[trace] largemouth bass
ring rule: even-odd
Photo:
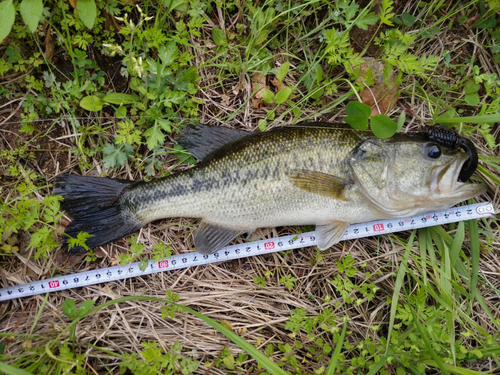
[[[196,249],[202,253],[214,253],[243,233],[252,233],[256,228],[295,225],[315,224],[319,249],[326,249],[339,242],[350,224],[380,219],[408,216],[446,208],[484,192],[485,184],[465,183],[477,166],[477,153],[472,142],[446,129],[436,128],[423,133],[401,134],[385,140],[374,137],[371,133],[332,127],[320,122],[286,127],[264,133],[251,133],[230,128],[208,126],[199,124],[187,127],[179,142],[201,162],[191,169],[149,182],[141,182],[64,174],[57,176],[54,185],[54,193],[63,197],[62,206],[74,219],[66,229],[66,235],[76,237],[80,231],[92,235],[86,242],[89,248],[94,248],[134,232],[149,222],[163,218],[178,217],[201,218],[201,224],[194,237]],[[70,251],[78,253],[85,252],[84,247],[73,247]],[[67,248],[66,240],[62,247]]]

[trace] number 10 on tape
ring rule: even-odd
[[[312,246],[316,246],[315,232],[309,232],[298,235],[292,235],[236,245],[228,246],[210,255],[193,252],[177,255],[155,262],[151,261],[142,269],[137,262],[124,266],[118,266],[51,278],[11,287],[0,289],[0,301],[30,296],[68,289],[93,285],[105,282],[121,280],[127,278],[207,264],[226,261],[263,254]],[[347,240],[426,227],[491,216],[495,214],[492,203],[480,203],[469,205],[407,218],[383,220],[352,225],[347,229],[343,240]]]

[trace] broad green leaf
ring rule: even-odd
[[[77,0],[77,6],[78,14],[80,18],[84,24],[88,29],[92,29],[97,15],[96,5],[94,0]]]
[[[373,25],[379,20],[379,16],[374,13],[368,13],[366,16],[360,19],[356,22],[356,26],[360,28],[360,29],[367,30],[369,26]]]
[[[76,314],[78,318],[84,317],[93,306],[95,302],[94,300],[87,300],[83,302],[79,307]]]
[[[169,133],[172,133],[171,125],[171,121],[164,119],[157,119],[156,121],[159,126],[165,131]]]
[[[173,107],[173,104],[179,104],[185,97],[186,96],[186,92],[178,91],[171,91],[169,90],[164,93],[164,98],[163,102],[166,107],[171,108]]]
[[[178,48],[175,42],[174,40],[170,41],[165,45],[161,45],[159,49],[158,50],[158,54],[164,66],[170,65],[173,62],[178,58]]]
[[[416,19],[416,17],[406,12],[404,12],[401,16],[402,21],[405,26],[411,26],[415,23]]]
[[[63,303],[62,306],[62,310],[65,315],[70,318],[71,318],[75,317],[76,313],[76,304],[74,300],[70,299],[66,299]]]
[[[347,117],[345,118],[345,122],[352,126],[355,129],[360,130],[364,130],[368,129],[368,120],[371,113],[371,108],[367,105],[363,103],[351,101],[346,105],[346,111]]]
[[[230,355],[223,358],[223,362],[227,369],[232,370],[234,370],[235,366],[235,360],[233,355]]]
[[[95,95],[91,95],[84,97],[80,102],[80,106],[84,109],[88,110],[89,111],[99,111],[103,108],[104,102],[100,98]]]
[[[163,144],[165,137],[161,130],[156,126],[154,126],[144,131],[144,135],[147,139],[146,138],[146,143],[148,147],[149,150],[153,150],[158,144]]]
[[[281,83],[286,76],[289,70],[290,66],[289,62],[288,61],[284,63],[278,68],[276,76]]]
[[[392,136],[396,133],[398,127],[397,123],[385,115],[377,115],[371,117],[371,127],[374,134],[379,138],[383,139],[388,138]]]
[[[20,7],[20,12],[23,20],[29,28],[31,32],[35,31],[41,18],[43,9],[43,0],[22,0]]]
[[[477,93],[479,90],[481,86],[477,83],[472,80],[468,81],[467,81],[464,86],[464,90],[466,95],[473,94]]]
[[[226,46],[227,44],[227,39],[225,34],[224,31],[218,28],[214,28],[213,30],[212,28],[212,37],[214,41],[215,44],[219,46]]]
[[[167,14],[169,14],[174,10],[179,10],[181,13],[186,11],[187,9],[188,4],[188,0],[161,0],[162,4],[167,8]]]
[[[323,76],[323,71],[321,67],[322,66],[318,66],[317,70],[316,71],[316,80],[317,84],[320,84],[322,80]]]
[[[259,130],[263,132],[264,131],[267,129],[268,123],[266,119],[260,119],[258,123]]]
[[[274,100],[274,94],[271,90],[267,89],[263,89],[261,92],[261,95],[265,103],[272,103]]]
[[[106,169],[123,166],[130,156],[134,151],[133,147],[128,144],[120,144],[117,148],[113,144],[107,143],[103,149],[103,153],[104,157],[103,158],[104,166]]]
[[[472,94],[467,94],[464,99],[467,104],[473,106],[478,105],[480,102],[480,98],[478,94],[476,93]]]
[[[118,118],[125,118],[127,115],[127,108],[123,106],[119,106],[115,111],[115,116]]]
[[[186,69],[180,74],[178,76],[178,82],[194,82],[199,77],[197,73],[197,67],[191,67],[187,69]]]
[[[367,118],[371,115],[371,110],[370,106],[360,102],[350,101],[346,106],[346,114],[349,116],[356,116],[354,117],[362,116]]]
[[[494,29],[497,23],[495,15],[486,19],[479,19],[473,26],[474,28],[481,29]]]
[[[285,87],[277,93],[275,99],[278,104],[284,103],[289,97],[292,91],[293,90],[289,87]]]
[[[121,93],[112,93],[105,95],[103,99],[102,100],[107,103],[118,105],[122,105],[135,103],[139,101],[139,100],[138,96]]]
[[[255,45],[259,45],[263,43],[263,42],[267,40],[269,32],[268,30],[262,30],[262,32],[255,38],[254,43]]]
[[[11,30],[13,24],[15,20],[15,8],[13,0],[8,0],[0,3],[0,43],[7,37]]]
[[[316,100],[322,97],[324,93],[324,88],[316,88],[311,91],[313,92],[310,92],[312,98]]]

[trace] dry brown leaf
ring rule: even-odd
[[[105,30],[110,30],[114,28],[116,31],[120,31],[121,27],[117,22],[114,16],[110,15],[108,12],[104,11],[103,12],[103,13],[105,17]]]
[[[77,0],[69,0],[70,5],[74,8],[72,9],[76,9],[77,7]]]
[[[277,89],[276,91],[278,92],[282,90],[282,89],[287,86],[282,82],[281,82],[276,78],[278,77],[274,77],[271,81],[271,82]]]
[[[40,274],[30,267],[28,262],[25,269],[26,275],[35,280],[40,278]]]
[[[230,104],[230,99],[231,99],[228,95],[224,94],[222,94],[221,97],[221,103],[227,106],[231,105]]]
[[[45,50],[44,55],[47,60],[52,61],[52,59],[54,52],[55,47],[51,36],[51,26],[49,26],[47,30],[46,36],[45,39]]]
[[[256,73],[251,76],[251,92],[254,93],[252,98],[251,105],[254,108],[258,109],[264,104],[262,94],[263,89],[269,89],[269,86],[266,84],[267,80],[267,76],[262,73]]]
[[[81,264],[85,256],[86,255],[80,254],[73,255],[66,251],[60,250],[55,253],[54,259],[53,257],[55,263],[59,269],[66,269],[70,270]]]
[[[357,79],[364,84],[365,88],[360,94],[362,102],[372,107],[371,115],[386,114],[394,107],[399,97],[399,85],[395,85],[393,72],[391,72],[390,77],[385,81],[383,71],[384,65],[381,61],[368,60],[360,66],[361,71],[360,77]],[[370,86],[363,80],[365,72],[369,70],[371,66],[374,79],[374,84]]]

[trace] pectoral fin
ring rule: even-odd
[[[344,193],[345,188],[353,184],[353,182],[328,174],[310,170],[298,170],[289,176],[289,178],[292,183],[303,190],[324,196],[335,199],[346,200]]]
[[[225,227],[204,221],[202,221],[200,227],[195,233],[194,240],[197,251],[202,254],[212,254],[219,250],[241,234],[247,232],[244,230],[237,230]]]
[[[318,240],[318,248],[321,250],[325,250],[329,248],[342,240],[349,225],[349,224],[343,221],[334,221],[327,224],[320,224],[316,225],[316,236]]]

